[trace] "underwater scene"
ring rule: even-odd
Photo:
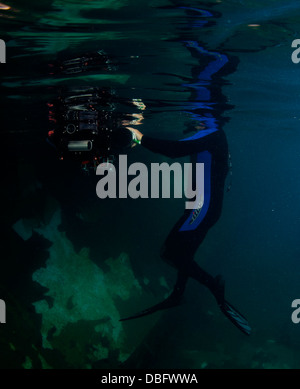
[[[300,3],[294,0],[83,0],[5,0],[0,5],[0,59],[1,167],[0,369],[300,369],[300,239],[300,130]],[[171,191],[164,196],[152,181],[158,164],[167,170],[174,162],[177,166],[202,167],[182,182],[175,173],[159,177],[157,183]],[[190,209],[184,196],[172,196],[172,190],[178,184],[191,183]]]

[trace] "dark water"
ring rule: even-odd
[[[299,157],[298,66],[291,61],[291,42],[299,36],[299,4],[295,1],[162,1],[58,1],[26,2],[19,0],[6,4],[12,8],[0,10],[1,37],[7,44],[7,64],[1,64],[2,202],[2,234],[0,298],[6,301],[7,322],[0,327],[1,367],[18,368],[209,368],[299,368],[299,327],[291,321],[291,302],[300,296],[298,284],[299,261]],[[209,292],[192,281],[188,284],[183,305],[136,321],[121,323],[119,319],[159,301],[170,293],[176,277],[175,270],[160,261],[159,251],[164,239],[183,210],[183,202],[178,200],[99,200],[95,191],[97,180],[94,175],[85,176],[72,164],[58,161],[56,153],[45,140],[49,129],[47,102],[56,97],[61,86],[82,86],[113,87],[120,99],[141,99],[146,106],[141,130],[146,134],[172,139],[181,139],[188,124],[201,112],[199,100],[195,97],[197,77],[207,62],[206,55],[195,57],[185,46],[186,41],[195,42],[206,50],[226,55],[229,61],[223,71],[215,75],[209,86],[212,96],[210,110],[227,134],[233,165],[232,189],[225,197],[222,217],[212,229],[197,253],[197,262],[213,275],[222,274],[226,280],[226,295],[248,318],[254,331],[250,337],[244,336],[223,316]],[[48,75],[48,64],[58,59],[69,58],[101,48],[118,64],[113,70],[66,77]],[[166,159],[136,147],[128,156],[130,161],[161,162]]]

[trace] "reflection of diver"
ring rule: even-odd
[[[202,198],[205,202],[196,200],[194,210],[186,210],[182,216],[175,225],[166,240],[161,253],[163,259],[178,269],[177,281],[172,293],[167,299],[160,303],[135,315],[121,320],[126,320],[147,315],[162,309],[178,305],[184,292],[189,277],[193,278],[208,288],[214,296],[222,312],[244,333],[250,335],[251,329],[246,319],[230,304],[225,300],[224,291],[224,282],[221,276],[213,277],[201,268],[194,260],[194,256],[199,246],[203,241],[208,231],[217,221],[221,214],[225,181],[228,171],[228,147],[225,133],[219,128],[213,115],[209,113],[211,109],[210,92],[207,86],[213,74],[217,72],[227,61],[227,56],[216,53],[209,53],[198,46],[196,42],[184,42],[190,49],[202,54],[205,53],[214,58],[200,74],[196,83],[186,85],[195,89],[195,108],[192,113],[199,123],[194,128],[199,131],[191,137],[178,141],[159,140],[145,136],[135,129],[128,127],[134,133],[143,146],[152,151],[173,158],[191,155],[193,163],[204,163],[204,192]],[[199,108],[207,113],[200,115],[196,112]],[[201,198],[200,193],[196,194],[196,199]],[[194,188],[197,181],[194,176]]]
[[[138,124],[143,118],[141,114],[127,114],[116,111],[116,101],[118,101],[113,91],[109,88],[101,88],[86,87],[69,90],[65,90],[53,103],[48,103],[49,111],[49,119],[51,123],[51,129],[48,133],[48,141],[55,146],[59,154],[60,159],[69,158],[80,162],[84,171],[88,172],[91,167],[96,168],[99,163],[112,162],[115,154],[118,154],[131,146],[134,139],[132,134],[124,126],[134,123]],[[138,105],[139,109],[144,108],[141,102],[137,100],[123,103],[129,105]]]

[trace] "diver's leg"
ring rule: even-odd
[[[216,300],[219,305],[223,303],[224,299],[224,291],[225,287],[223,278],[219,275],[214,277],[201,268],[195,261],[188,264],[186,270],[187,276],[194,279],[209,289],[216,299]]]
[[[169,297],[168,298],[170,301],[174,301],[174,303],[180,304],[182,296],[183,296],[187,282],[189,277],[186,273],[179,270],[178,270],[176,282],[172,291]]]
[[[123,318],[119,321],[124,321],[133,319],[149,315],[158,311],[174,307],[180,305],[182,297],[184,292],[188,277],[184,274],[178,271],[177,280],[173,290],[169,296],[164,300],[157,304],[148,308],[129,317]]]
[[[182,216],[171,231],[165,241],[160,254],[163,260],[178,270],[178,275],[175,287],[174,288],[174,295],[176,289],[179,293],[183,294],[188,278],[193,278],[208,288],[213,294],[218,302],[222,300],[221,280],[220,277],[215,278],[204,270],[195,262],[194,257],[198,248],[204,240],[210,228],[213,223],[209,222],[212,218],[207,218],[200,224],[196,230],[192,231],[181,231],[180,228],[183,222],[186,218],[186,215]]]
[[[223,303],[224,299],[224,282],[223,278],[219,275],[214,277],[199,266],[194,260],[192,256],[187,256],[184,258],[179,258],[175,255],[172,259],[168,256],[166,251],[164,249],[164,254],[162,257],[165,261],[168,257],[167,262],[178,270],[176,283],[169,297],[170,301],[177,301],[180,303],[181,298],[184,293],[187,282],[189,278],[191,278],[197,281],[201,284],[209,289],[216,299],[216,300],[219,305]]]
[[[182,267],[178,272],[178,276],[176,284],[173,291],[166,301],[170,306],[174,306],[180,304],[180,298],[183,294],[188,278],[193,278],[203,285],[207,287],[214,296],[220,309],[229,320],[246,335],[250,335],[251,331],[251,328],[246,318],[231,304],[225,300],[225,284],[223,278],[219,275],[215,277],[212,276],[201,268],[195,261],[189,261],[184,268]]]

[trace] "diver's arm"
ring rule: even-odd
[[[189,150],[186,152],[184,147],[183,142],[167,140],[160,139],[154,138],[144,135],[141,140],[141,145],[153,152],[161,154],[171,158],[172,158],[193,154]]]
[[[185,156],[210,149],[213,143],[211,137],[217,136],[217,132],[210,134],[198,139],[192,140],[175,141],[171,140],[166,140],[154,138],[148,136],[143,134],[139,131],[131,127],[127,127],[130,131],[134,132],[140,144],[148,149],[153,152],[161,154],[171,158],[176,158]]]

